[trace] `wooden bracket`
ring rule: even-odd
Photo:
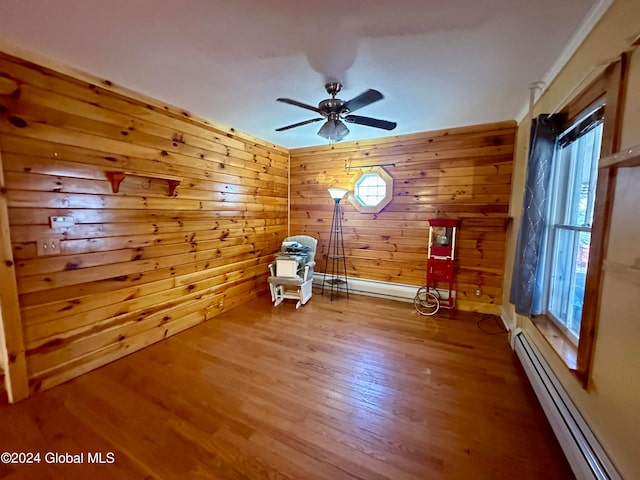
[[[176,188],[179,186],[182,180],[181,178],[166,175],[127,171],[128,172],[118,171],[110,171],[105,173],[111,183],[113,193],[119,193],[119,188],[121,183],[127,175],[156,179],[166,180],[168,185],[168,196],[174,196]]]
[[[182,181],[178,180],[167,179],[168,185],[169,190],[168,195],[172,197],[174,194],[175,190],[180,183]]]
[[[118,193],[121,182],[124,180],[125,176],[126,176],[124,172],[106,172],[106,174],[110,182],[111,182],[112,188],[113,193]]]

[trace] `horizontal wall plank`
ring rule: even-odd
[[[203,212],[199,211],[182,211],[178,213],[164,210],[157,210],[121,209],[117,210],[101,209],[48,209],[10,208],[9,214],[13,225],[19,226],[40,225],[49,225],[49,216],[72,216],[76,225],[101,223],[110,224],[128,224],[133,229],[142,221],[151,218],[156,222],[161,223],[180,222],[184,224],[188,223],[198,230],[211,229],[269,226],[286,223],[286,219],[280,218],[238,218],[226,216],[222,216],[216,211]],[[203,228],[196,228],[199,224]]]
[[[183,159],[184,166],[171,157],[171,162],[161,161],[171,156],[162,154],[148,158],[136,157],[130,154],[124,155],[97,149],[96,145],[84,146],[70,145],[33,138],[26,138],[15,135],[3,135],[3,147],[12,165],[21,162],[22,170],[62,176],[74,176],[79,171],[94,178],[104,178],[104,171],[111,170],[125,170],[172,175],[188,178],[199,179],[216,183],[235,185],[258,186],[264,185],[272,187],[278,185],[286,190],[286,177],[277,177],[268,181],[255,180],[254,176],[236,175],[228,169],[220,168],[220,163],[199,159]],[[93,174],[87,174],[86,166],[93,167]],[[286,168],[285,162],[280,168]],[[104,170],[95,169],[102,166]]]
[[[237,285],[231,284],[224,294],[215,294],[152,312],[142,318],[138,317],[129,318],[124,323],[108,326],[96,333],[56,343],[62,345],[56,348],[45,348],[41,350],[36,349],[28,353],[28,370],[34,375],[39,375],[46,371],[64,364],[70,359],[79,358],[115,344],[123,344],[128,337],[135,336],[145,332],[154,331],[164,332],[168,322],[182,318],[192,314],[197,314],[204,321],[206,313],[223,299],[225,295],[232,297],[236,294],[238,289],[245,291],[255,290],[256,285],[254,280]]]
[[[231,257],[222,257],[212,260],[207,260],[131,274],[122,275],[88,283],[80,284],[21,294],[20,297],[21,305],[30,306],[44,304],[91,295],[109,292],[115,292],[132,287],[138,288],[148,283],[163,279],[201,272],[205,272],[209,269],[223,264],[243,261],[249,259],[267,257],[272,260],[273,254],[267,253],[269,249],[265,246],[264,250],[249,251],[241,254],[233,251]]]
[[[153,123],[147,120],[139,119],[133,119],[131,116],[84,101],[61,95],[57,92],[50,91],[24,84],[21,87],[21,99],[34,107],[42,106],[57,110],[72,115],[77,115],[87,118],[109,123],[136,132],[140,132],[162,138],[171,138],[176,140],[180,143],[186,144],[212,151],[227,153],[225,147],[232,148],[244,153],[249,153],[257,159],[262,159],[268,163],[269,157],[284,159],[286,155],[255,146],[247,146],[245,142],[236,140],[229,137],[210,139],[202,135],[201,129],[194,129],[193,133],[176,135],[176,130],[160,123]]]
[[[132,143],[118,139],[96,135],[80,131],[68,130],[63,127],[45,124],[33,121],[24,127],[17,127],[6,120],[0,122],[0,135],[20,135],[29,139],[36,139],[72,146],[109,152],[119,155],[139,157],[150,160],[162,159],[182,166],[195,165],[199,168],[204,170],[208,168],[232,175],[238,175],[256,179],[275,181],[284,178],[278,175],[260,171],[245,171],[243,167],[229,164],[226,157],[222,159],[213,155],[201,157],[191,157],[178,153],[169,153],[162,149]]]
[[[104,195],[27,191],[23,190],[9,190],[7,194],[7,201],[10,207],[37,208],[70,208],[141,209],[164,210],[209,210],[242,212],[251,211],[255,212],[276,211],[286,211],[286,199],[279,199],[277,203],[269,204],[234,202],[222,202],[211,200],[204,200],[162,197],[136,196],[127,196],[115,194]]]
[[[110,182],[105,175],[99,180],[72,177],[54,176],[30,173],[14,172],[6,170],[6,175],[10,180],[17,190],[38,191],[61,193],[84,193],[109,195],[113,193]],[[222,202],[237,202],[252,203],[258,201],[269,203],[277,202],[277,198],[286,200],[287,192],[283,189],[275,196],[273,190],[265,191],[270,195],[260,195],[259,189],[251,187],[237,187],[212,186],[208,183],[190,180],[180,187],[178,185],[177,196],[181,199],[187,199],[206,200]],[[159,197],[163,198],[167,196],[167,180],[132,175],[128,175],[119,187],[119,194],[132,196]]]
[[[467,139],[479,137],[484,138],[497,136],[501,138],[514,136],[514,124],[512,120],[482,125],[480,129],[477,125],[443,129],[427,132],[386,137],[338,143],[330,145],[320,145],[295,149],[290,152],[300,158],[311,155],[328,156],[330,152],[360,152],[365,158],[375,151],[384,151],[388,149],[401,149],[408,148],[419,151],[423,150],[431,145],[437,150],[442,150],[438,146],[438,142],[447,142],[451,139],[460,141],[463,146]]]
[[[21,88],[25,84],[39,87],[48,91],[62,93],[66,96],[77,99],[117,112],[125,113],[131,117],[150,121],[157,124],[170,126],[182,131],[211,138],[217,142],[242,148],[238,141],[247,146],[257,148],[270,154],[279,155],[285,154],[282,148],[259,141],[255,138],[228,128],[215,125],[208,121],[200,119],[183,110],[176,111],[174,107],[166,105],[158,106],[158,102],[153,99],[144,98],[138,93],[128,92],[123,95],[114,91],[112,82],[99,80],[86,81],[74,78],[8,55],[1,55],[0,60],[0,70],[6,78],[15,80]]]
[[[229,261],[225,259],[214,262],[208,268],[192,271],[188,271],[181,269],[175,269],[176,275],[170,279],[159,275],[152,279],[148,279],[143,283],[138,282],[125,287],[110,291],[80,291],[73,289],[59,289],[60,294],[55,298],[50,298],[50,302],[26,306],[22,309],[25,325],[32,326],[57,320],[66,321],[70,318],[82,322],[84,318],[90,319],[95,316],[95,311],[103,311],[113,307],[114,314],[133,309],[139,309],[152,304],[149,299],[158,293],[183,288],[190,292],[198,289],[207,283],[202,283],[220,275],[237,274],[244,275],[248,269],[257,268],[266,272],[267,264],[271,261],[271,257],[256,258],[248,255],[245,260]]]
[[[213,295],[224,294],[229,287],[247,279],[260,278],[267,270],[266,263],[246,267],[241,274],[234,274],[233,268],[223,267],[212,273],[210,277],[205,280],[181,285],[117,304],[113,304],[85,312],[67,315],[62,318],[53,318],[46,321],[39,319],[38,323],[25,322],[25,344],[28,350],[52,350],[53,346],[58,347],[62,341],[72,341],[83,337],[88,334],[119,324],[125,324],[131,320],[138,321],[148,316],[151,311],[160,311],[207,297]]]
[[[131,336],[116,344],[112,344],[105,348],[93,352],[84,356],[59,365],[41,374],[33,375],[30,382],[30,388],[32,392],[49,389],[72,378],[76,377],[93,369],[111,362],[123,356],[123,351],[127,353],[143,348],[211,318],[222,312],[253,299],[262,293],[259,289],[241,293],[227,300],[223,309],[208,310],[208,314],[204,317],[198,312],[164,324],[164,329],[155,329]]]
[[[17,117],[27,124],[19,126],[21,130],[28,132],[32,125],[38,126],[43,125],[63,128],[67,131],[76,132],[80,135],[91,135],[95,137],[95,142],[100,146],[104,141],[108,145],[112,145],[112,139],[119,139],[125,145],[131,145],[136,148],[143,147],[148,147],[162,156],[173,156],[179,159],[185,157],[213,162],[222,168],[241,168],[251,171],[272,174],[276,174],[281,177],[285,174],[284,169],[279,169],[270,165],[267,159],[261,164],[256,156],[247,152],[230,148],[215,142],[204,142],[207,147],[193,146],[188,144],[183,133],[178,133],[174,131],[167,131],[163,137],[141,132],[132,126],[122,125],[114,125],[84,117],[55,110],[30,103],[22,95],[19,100],[15,100],[5,104],[12,112],[13,118]],[[48,133],[52,134],[57,130],[45,129]]]
[[[84,268],[67,268],[60,271],[41,273],[17,278],[20,293],[31,293],[52,288],[65,287],[133,275],[139,275],[149,271],[170,268],[175,268],[184,265],[210,261],[224,257],[231,257],[245,253],[256,254],[258,248],[262,247],[271,250],[280,245],[276,242],[264,244],[243,244],[196,252],[168,255],[156,258],[140,260],[131,259],[111,264],[95,266],[88,266]]]
[[[241,235],[239,236],[224,236],[224,238],[207,241],[191,241],[145,247],[129,248],[113,250],[102,249],[95,252],[83,252],[73,255],[63,255],[21,260],[16,263],[16,273],[18,277],[56,272],[76,271],[91,267],[111,265],[115,263],[154,259],[160,260],[164,257],[171,256],[175,259],[185,254],[198,253],[206,255],[208,251],[217,256],[221,256],[225,254],[226,249],[243,245],[248,245],[255,249],[257,239]],[[61,248],[62,253],[66,253],[64,248]]]

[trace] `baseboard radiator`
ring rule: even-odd
[[[512,337],[512,346],[524,368],[530,382],[577,479],[581,480],[588,479],[621,480],[620,476],[586,423],[539,351],[523,330],[517,329]]]
[[[420,287],[415,285],[411,285],[348,277],[348,284],[349,292],[351,293],[408,302],[413,302],[417,292]],[[314,272],[313,286],[321,288],[323,283],[324,277],[323,273]],[[446,299],[448,295],[448,290],[438,289],[441,298]],[[452,294],[455,298],[457,292],[453,291]],[[341,291],[345,288],[341,287]]]

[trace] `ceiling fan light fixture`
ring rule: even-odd
[[[334,118],[329,118],[326,123],[322,126],[318,132],[318,135],[328,140],[336,142],[340,141],[349,134],[349,130],[343,122],[338,119]]]

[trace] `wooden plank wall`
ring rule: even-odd
[[[10,93],[0,94],[0,146],[3,158],[12,245],[15,264],[30,391],[51,387],[189,327],[266,292],[266,268],[287,232],[287,151],[244,135],[196,120],[191,114],[115,93],[110,82],[84,82],[0,53],[0,79],[4,86],[16,84]],[[37,240],[58,239],[60,255],[38,256]],[[112,171],[135,172],[123,180],[118,193],[114,193],[105,173]],[[48,225],[51,216],[73,216],[75,225],[56,231]],[[168,195],[168,182],[152,175],[179,177],[182,181],[173,196]]]
[[[458,262],[456,288],[458,296],[458,309],[499,314],[504,270],[506,233],[516,128],[515,122],[502,122],[409,135],[291,150],[291,234],[309,234],[319,239],[316,271],[324,272],[333,203],[326,191],[327,187],[340,187],[352,190],[355,179],[363,170],[349,167],[390,163],[396,165],[384,168],[394,179],[393,201],[377,214],[360,214],[346,199],[342,201],[344,238],[348,275],[359,278],[420,286],[425,283],[428,219],[440,216],[460,219],[457,254]]]

